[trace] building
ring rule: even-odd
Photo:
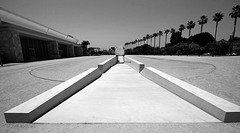
[[[70,35],[67,35],[58,31],[48,27],[16,14],[0,7],[0,55],[4,63],[15,62],[24,62],[54,59],[81,56],[83,52],[81,47],[78,43],[77,39]]]

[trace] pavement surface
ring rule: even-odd
[[[207,132],[230,133],[238,133],[240,130],[240,123],[221,123],[217,122],[197,123],[124,123],[113,124],[109,123],[101,124],[103,123],[89,124],[42,124],[6,123],[4,117],[3,113],[8,110],[51,88],[68,79],[92,67],[97,67],[97,64],[111,57],[112,56],[96,56],[85,57],[62,59],[37,62],[8,64],[3,67],[0,67],[0,120],[0,132],[33,133],[31,132],[40,133],[77,132],[86,132],[91,133],[100,132],[107,133],[114,132],[127,133],[144,132],[142,133],[151,132],[170,132],[175,133],[196,132],[209,133]],[[200,88],[208,91],[223,98],[239,105],[240,105],[240,56],[232,57],[213,57],[207,56],[205,57],[191,56],[130,56],[133,58],[159,70],[163,71],[171,75],[175,76]],[[201,64],[207,67],[198,67]]]
[[[196,86],[209,92],[220,97],[236,104],[240,106],[240,56],[218,56],[214,57],[208,56],[199,56],[201,57],[195,56],[129,56],[143,63],[147,66],[153,67],[168,74],[178,78],[184,81]]]
[[[176,122],[180,123],[184,122],[188,122],[192,123],[197,122],[220,122],[220,121],[193,105],[147,79],[126,64],[116,64],[98,79],[85,88],[56,107],[38,119],[33,123],[137,123]]]

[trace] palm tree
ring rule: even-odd
[[[153,35],[150,35],[150,46],[152,46],[152,41]]]
[[[222,20],[224,16],[224,14],[220,12],[216,13],[215,13],[213,17],[213,21],[217,22],[216,23],[215,34],[215,42],[216,40],[217,30],[218,26],[218,22]]]
[[[167,29],[163,32],[166,34],[165,42],[165,46],[166,46],[167,40],[167,35],[170,31],[171,30]]]
[[[187,29],[189,29],[189,38],[191,34],[191,28],[192,30],[195,26],[195,22],[191,21],[190,20],[187,24]]]
[[[143,37],[143,41],[145,45],[146,37]]]
[[[185,27],[182,23],[179,27],[179,30],[182,36],[182,32],[185,28]]]
[[[161,41],[161,37],[163,34],[163,32],[161,31],[158,32],[159,38],[159,49],[160,47]]]
[[[158,37],[158,33],[154,33],[153,35],[154,39],[154,47],[155,49],[156,39],[157,35]]]
[[[172,27],[170,31],[172,34],[175,33],[175,29],[173,28]]]
[[[171,28],[170,33],[173,35],[174,34],[176,30],[173,28]]]
[[[137,46],[137,42],[139,41],[136,40],[134,41],[135,45],[135,49]]]
[[[148,40],[150,37],[150,35],[148,33],[146,36],[147,42],[148,45]]]
[[[200,17],[200,20],[198,20],[199,25],[201,25],[201,28],[200,33],[202,33],[204,23],[205,24],[206,24],[208,20],[207,16],[204,15]]]
[[[232,38],[232,44],[230,45],[232,45],[229,50],[229,53],[232,53],[233,44],[235,35],[236,26],[237,22],[237,18],[240,18],[240,5],[236,5],[238,6],[235,6],[231,9],[233,10],[229,15],[230,17],[234,19],[234,28]]]

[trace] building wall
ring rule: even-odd
[[[75,56],[74,47],[73,45],[67,45],[67,51],[68,57],[74,57]]]
[[[81,46],[74,46],[75,57],[76,56],[82,56],[83,54],[83,52]]]
[[[0,32],[0,53],[3,63],[16,62],[20,62],[24,61],[21,45],[20,41],[20,37],[18,32],[10,29],[1,29]]]
[[[49,41],[47,44],[48,48],[48,52],[50,60],[51,59],[55,59],[60,58],[59,49],[58,42],[56,41]]]

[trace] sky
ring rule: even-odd
[[[208,23],[204,25],[203,32],[208,32],[213,35],[215,31],[215,24],[212,17],[216,12],[220,12],[224,14],[223,20],[219,22],[217,36],[217,40],[223,39],[228,40],[233,31],[233,19],[228,15],[232,11],[232,7],[240,4],[240,0],[0,0],[0,5],[1,7],[42,24],[61,32],[72,36],[80,41],[87,40],[91,43],[89,47],[99,47],[102,49],[106,49],[117,46],[124,46],[125,43],[140,39],[149,34],[157,33],[159,30],[164,31],[164,30],[174,28],[178,30],[180,23],[185,25],[191,20],[197,23],[191,34],[194,35],[200,33],[200,26],[197,22],[200,18],[200,16],[204,15],[208,17]],[[240,19],[238,19],[235,37],[236,36],[240,37]],[[161,47],[164,47],[165,36],[161,36]],[[188,37],[188,31],[186,28],[183,32],[183,37]],[[169,41],[170,33],[167,40]]]

